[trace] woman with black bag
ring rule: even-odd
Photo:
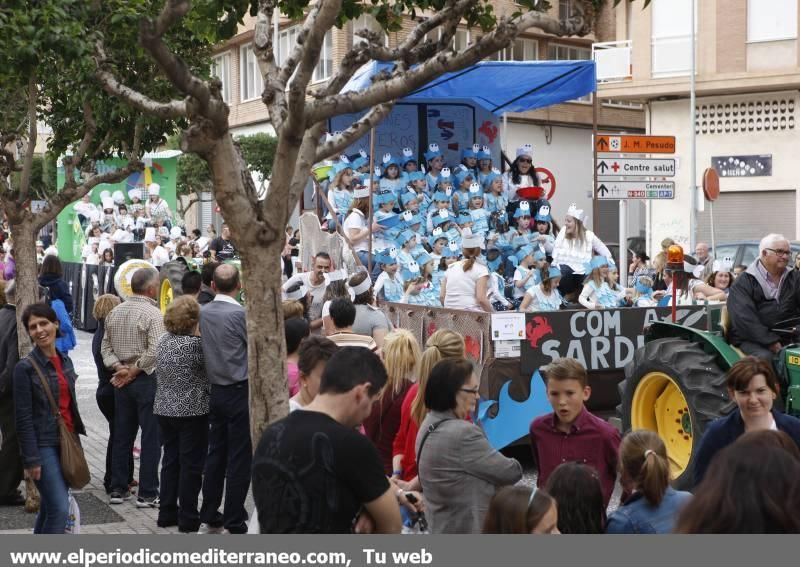
[[[22,316],[22,322],[35,346],[29,356],[21,360],[15,367],[13,386],[16,425],[26,478],[34,480],[41,495],[41,504],[34,528],[34,534],[63,534],[68,519],[69,503],[68,488],[82,488],[88,481],[88,471],[77,436],[86,433],[77,405],[75,393],[76,374],[71,359],[55,349],[59,325],[57,315],[49,305],[38,303],[27,307]]]

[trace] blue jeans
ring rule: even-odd
[[[203,501],[200,513],[201,521],[215,527],[222,525],[232,533],[246,533],[248,516],[244,505],[250,483],[251,473],[252,447],[250,435],[248,382],[244,381],[234,385],[226,386],[211,385],[210,399],[209,430],[208,439],[209,443],[203,482]],[[222,502],[223,488],[225,493],[224,513],[220,514],[218,510]]]
[[[165,527],[177,524],[181,532],[196,532],[200,524],[197,502],[202,483],[202,474],[208,448],[208,415],[186,417],[170,417],[158,416],[160,435],[163,442],[163,455],[161,473],[161,500],[158,519]]]
[[[35,483],[40,493],[41,498],[39,511],[34,526],[34,534],[64,534],[69,510],[69,501],[68,488],[63,477],[60,461],[60,454],[59,447],[39,447],[41,466],[41,477]]]
[[[156,376],[141,373],[133,381],[124,387],[115,389],[115,420],[114,443],[112,454],[112,489],[124,494],[128,489],[129,470],[129,460],[138,428],[141,427],[141,449],[138,493],[140,497],[150,498],[158,496],[159,490],[158,468],[161,455],[161,451],[157,421],[153,413],[153,408],[156,386]]]

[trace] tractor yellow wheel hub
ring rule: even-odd
[[[165,313],[167,308],[174,298],[173,288],[169,279],[165,278],[162,282],[161,285],[159,297],[159,306],[162,313]]]
[[[671,377],[662,372],[653,372],[642,377],[633,395],[631,411],[631,425],[633,430],[644,429],[655,431],[665,441],[674,479],[684,472],[690,460],[693,446],[692,423],[687,402],[680,389]]]

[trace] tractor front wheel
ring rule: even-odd
[[[639,349],[625,370],[625,379],[620,384],[622,425],[625,431],[647,429],[658,433],[666,445],[675,487],[683,490],[692,486],[693,463],[700,440],[710,422],[730,412],[733,408],[725,386],[725,373],[718,364],[715,356],[704,351],[699,344],[678,338],[664,338],[649,342]]]

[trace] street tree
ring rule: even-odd
[[[169,98],[180,93],[158,70],[152,59],[137,44],[137,24],[141,14],[162,5],[158,0],[110,0],[86,2],[82,0],[5,0],[0,7],[0,27],[8,32],[0,35],[0,205],[7,216],[12,233],[17,272],[17,313],[19,319],[24,308],[37,300],[35,240],[40,229],[55,218],[67,205],[79,199],[99,184],[119,182],[143,167],[139,156],[163,143],[167,134],[187,122],[150,116],[107,95],[94,79],[94,46],[102,37],[107,50],[115,55],[124,52],[125,66],[116,70],[124,80],[134,81],[150,96]],[[208,73],[208,58],[212,39],[196,36],[187,30],[175,29],[165,38],[195,74]],[[57,192],[45,185],[41,173],[45,163],[36,160],[37,144],[47,147],[49,156],[59,156],[65,172],[65,185]],[[112,157],[127,159],[125,166],[98,171],[98,164]],[[42,210],[32,211],[29,204],[32,198],[46,201]],[[27,333],[20,332],[20,351],[26,351]],[[40,128],[52,132],[46,140],[38,140]]]
[[[118,76],[110,66],[103,41],[97,47],[97,79],[107,91],[141,112],[168,119],[186,120],[189,126],[182,131],[181,149],[197,154],[208,163],[216,198],[242,257],[243,279],[247,294],[248,350],[251,402],[250,406],[253,438],[257,440],[266,424],[285,415],[289,409],[281,301],[280,258],[287,218],[304,190],[313,164],[340,153],[388,115],[395,101],[445,73],[463,69],[507,47],[523,31],[533,27],[558,36],[582,36],[590,32],[602,0],[586,0],[574,3],[571,17],[559,20],[547,14],[550,4],[544,0],[521,0],[518,12],[498,17],[488,0],[330,0],[314,2],[307,0],[207,0],[193,4],[188,0],[167,0],[161,11],[142,18],[139,44],[150,53],[167,79],[184,95],[180,100],[152,97]],[[239,145],[229,133],[229,110],[222,98],[220,81],[194,75],[164,37],[173,29],[197,25],[198,19],[214,23],[220,35],[233,34],[247,12],[256,18],[254,44],[264,86],[261,98],[277,136],[270,187],[266,199],[260,200]],[[410,21],[414,28],[395,45],[387,46],[382,34],[369,30],[356,30],[363,41],[352,46],[324,85],[311,84],[326,33],[366,13],[372,15],[386,32],[394,32]],[[297,38],[277,63],[271,23],[277,12],[302,23]],[[391,69],[376,76],[369,87],[355,92],[340,92],[356,71],[370,60],[392,64]],[[337,115],[364,113],[362,117],[329,139],[324,136],[328,119]],[[462,22],[478,32],[476,40],[464,49],[454,49],[453,37]]]

